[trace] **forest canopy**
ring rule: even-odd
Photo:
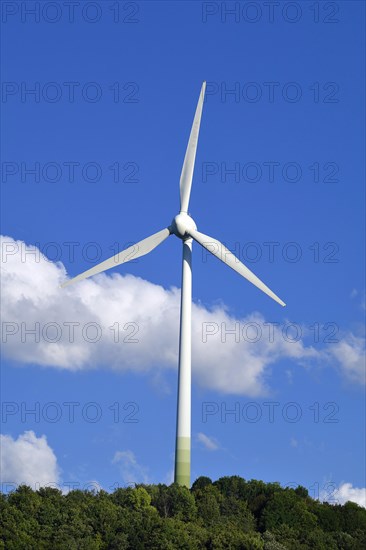
[[[161,484],[155,485],[138,484],[134,487],[118,488],[114,492],[73,490],[64,495],[59,489],[47,487],[35,491],[23,484],[9,494],[0,494],[0,548],[10,549],[40,550],[44,549],[61,550],[187,549],[300,550],[304,549],[335,550],[362,550],[366,548],[366,510],[351,501],[343,505],[323,503],[311,498],[304,487],[283,488],[277,483],[266,483],[254,480],[247,481],[238,476],[220,478],[213,483],[208,477],[199,477],[189,489],[173,484],[169,486]]]

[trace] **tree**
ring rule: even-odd
[[[209,478],[201,477],[193,485],[191,491],[178,485],[138,485],[133,488],[118,489],[111,494],[104,491],[95,492],[75,490],[65,495],[53,488],[45,488],[35,491],[24,485],[9,494],[0,495],[0,550],[136,550],[174,550],[178,548],[185,550],[310,550],[360,550],[366,548],[366,510],[352,502],[341,505],[332,505],[310,499],[305,488],[300,486],[295,489],[281,488],[279,484],[253,480],[247,481],[237,476],[221,478],[213,484]]]
[[[311,530],[315,528],[317,524],[317,517],[307,509],[306,502],[299,497],[293,489],[283,489],[285,490],[275,492],[264,509],[261,520],[262,526],[264,530],[271,530],[284,524],[299,530]]]
[[[264,550],[287,550],[287,547],[277,540],[275,535],[270,531],[265,531],[265,532],[262,537],[264,542]]]
[[[138,487],[133,489],[129,488],[126,490],[125,497],[125,506],[129,507],[129,508],[137,511],[141,511],[150,507],[151,503],[151,497],[144,487]]]
[[[344,504],[343,509],[344,527],[344,531],[351,534],[358,529],[366,531],[366,519],[365,510],[357,504],[349,501]]]
[[[194,483],[192,484],[191,491],[194,493],[199,490],[201,490],[208,486],[212,485],[212,480],[208,477],[204,476],[200,476],[200,477],[196,479]]]
[[[229,518],[231,523],[238,525],[243,532],[247,532],[254,531],[256,524],[255,519],[253,515],[249,509],[246,501],[233,497],[235,496],[230,496],[223,499],[221,506],[221,513],[223,517]]]
[[[158,484],[158,492],[153,493],[152,501],[152,505],[156,507],[161,517],[174,517],[186,521],[190,521],[196,518],[197,510],[195,499],[187,487],[181,486],[174,483],[169,486]]]
[[[263,541],[258,533],[249,534],[241,532],[237,527],[227,525],[224,530],[221,525],[218,525],[212,529],[210,539],[207,548],[217,550],[262,550],[264,547]]]
[[[216,486],[223,495],[227,497],[245,498],[246,490],[246,481],[239,476],[225,476],[214,482],[214,486]]]
[[[201,518],[203,523],[208,526],[213,525],[220,520],[221,512],[221,505],[224,500],[217,487],[207,484],[200,489],[196,489],[194,493],[199,518]]]
[[[309,495],[308,490],[304,487],[300,485],[294,490],[297,495],[302,498],[307,498]]]

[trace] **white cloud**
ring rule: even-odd
[[[216,438],[208,436],[201,432],[197,434],[197,439],[207,450],[214,451],[219,449],[219,444]]]
[[[121,371],[150,372],[156,379],[163,370],[177,368],[180,291],[176,288],[167,289],[132,275],[103,274],[63,289],[58,286],[66,278],[65,267],[60,263],[49,262],[38,250],[31,255],[25,254],[26,246],[22,241],[15,241],[9,237],[3,237],[1,244],[3,255],[3,345],[5,357],[24,364],[34,364],[71,370],[92,369],[104,367]],[[360,342],[356,337],[349,337],[323,351],[304,344],[302,340],[295,342],[286,341],[279,327],[274,327],[271,341],[264,317],[255,312],[240,320],[230,315],[223,305],[210,309],[194,302],[192,312],[192,341],[193,375],[197,384],[224,393],[256,397],[268,394],[268,377],[271,366],[283,359],[291,359],[293,363],[302,365],[311,360],[336,361],[344,373],[355,382],[360,382],[359,368]],[[257,325],[263,336],[255,343],[251,342]],[[236,330],[235,334],[225,334],[225,330]],[[114,342],[118,333],[119,342]]]
[[[38,438],[33,431],[26,431],[15,440],[9,435],[0,435],[0,442],[1,482],[5,484],[26,484],[30,486],[34,489],[47,484],[58,484],[60,480],[60,474],[57,459],[51,447],[49,446],[45,434]]]
[[[355,487],[350,483],[344,483],[339,486],[338,490],[335,495],[341,504],[343,504],[348,501],[354,502],[361,506],[366,508],[366,488],[359,488]]]
[[[334,343],[329,346],[329,355],[336,360],[344,375],[351,381],[357,383],[365,384],[366,369],[365,368],[365,339],[351,334],[345,336],[343,340],[339,341],[338,343]]]
[[[353,484],[344,482],[339,485],[339,487],[332,483],[328,482],[327,485],[331,486],[331,490],[324,490],[320,495],[320,501],[327,501],[333,504],[344,504],[349,501],[359,504],[358,505],[366,508],[366,488],[361,488],[353,487]]]
[[[112,464],[117,464],[119,467],[120,474],[124,483],[128,484],[133,483],[149,483],[149,481],[146,468],[138,463],[136,458],[134,454],[130,449],[125,451],[117,451],[114,456],[112,460]]]

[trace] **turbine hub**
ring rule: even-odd
[[[188,231],[198,229],[194,221],[187,213],[182,212],[175,216],[173,220],[170,228],[172,232],[179,238],[184,239],[189,237]]]

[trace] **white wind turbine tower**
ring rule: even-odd
[[[191,396],[191,322],[192,276],[191,260],[192,250],[192,239],[198,243],[281,305],[285,306],[284,302],[275,294],[219,241],[198,231],[195,223],[188,213],[188,209],[199,133],[206,83],[205,81],[202,86],[185,156],[180,181],[180,213],[173,218],[170,226],[137,243],[98,265],[67,281],[60,286],[64,287],[149,253],[168,237],[173,234],[182,240],[183,249],[180,324],[178,387],[175,463],[175,482],[190,487]]]

